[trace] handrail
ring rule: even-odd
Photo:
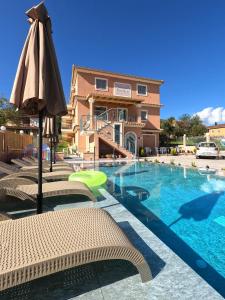
[[[111,109],[107,109],[107,110],[103,112],[99,115],[96,116],[99,120],[101,116],[105,114],[109,114],[107,113],[113,110],[117,110],[117,108],[109,108]]]
[[[108,127],[112,128],[113,132],[114,130],[114,126],[107,122],[108,121],[102,120],[100,121],[103,121],[105,123],[105,127],[103,128]],[[123,136],[123,135],[120,131],[119,133],[121,140],[121,142],[122,140],[124,145]],[[119,146],[121,146],[121,144],[119,144],[115,141],[112,141],[115,143]],[[109,136],[106,136],[106,133],[105,136],[107,137]],[[101,129],[98,130],[101,131]],[[122,147],[124,146],[123,144]],[[97,123],[96,124],[97,126]]]
[[[124,137],[122,133],[123,132],[118,132],[118,133],[120,137],[120,142],[123,142],[121,143],[117,143],[113,138],[113,133],[115,129],[113,125],[111,124],[106,120],[100,117],[104,114],[109,111],[116,110],[116,108],[112,108],[103,113],[98,116],[94,116],[94,121],[95,121],[93,125],[94,125],[93,128],[107,138],[109,138],[109,137],[102,129],[106,128],[107,127],[111,129],[111,133],[110,138],[112,138],[113,142],[116,143],[118,148],[120,147],[124,147]],[[82,115],[80,118],[80,131],[87,130],[90,128],[90,114],[88,115]],[[102,121],[100,122],[103,123],[103,127],[99,128],[98,127],[98,121]]]

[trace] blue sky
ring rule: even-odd
[[[161,102],[166,105],[162,110],[162,117],[174,116],[178,117],[184,113],[195,113],[211,106],[211,113],[219,108],[220,114],[225,116],[225,1],[221,0],[212,1],[203,0],[116,0],[112,1],[94,0],[79,1],[69,0],[45,0],[53,25],[53,33],[65,94],[68,100],[70,84],[72,64],[143,76],[166,80],[161,89]],[[27,0],[17,1],[13,0],[1,1],[1,9],[0,28],[1,43],[0,50],[0,95],[9,98],[22,47],[29,27],[24,12],[39,2]]]

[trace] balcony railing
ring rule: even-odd
[[[124,110],[116,108],[112,108],[96,116],[97,121],[98,120],[102,120],[110,122],[137,122],[138,120],[137,115],[134,115],[130,114],[129,116],[129,111],[125,109]]]
[[[62,122],[62,126],[61,124],[62,129],[72,129],[72,122]]]

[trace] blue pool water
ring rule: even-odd
[[[104,171],[108,176],[109,181],[108,186],[109,192],[149,228],[200,275],[225,297],[225,179],[210,175],[200,175],[196,170],[186,169],[178,167],[147,163],[137,163],[124,166],[119,165],[105,166],[100,166],[100,170]]]

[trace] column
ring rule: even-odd
[[[90,116],[90,129],[93,130],[94,128],[94,99],[92,98],[90,98],[89,101]]]
[[[137,122],[140,123],[141,123],[141,104],[136,104],[137,112]]]

